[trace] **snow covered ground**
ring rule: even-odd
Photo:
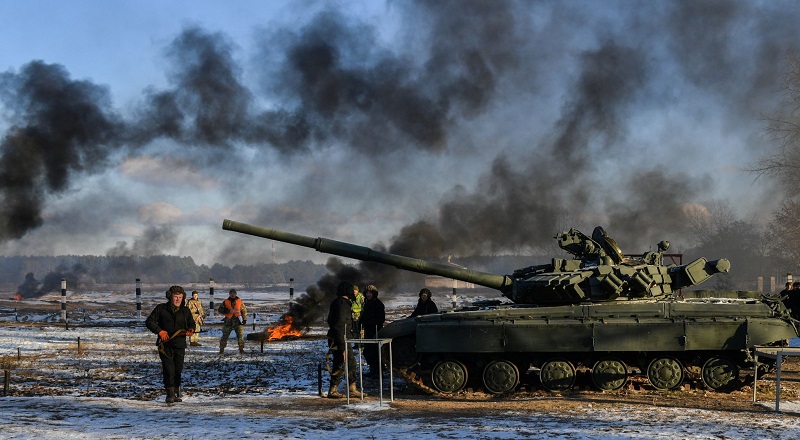
[[[800,435],[800,407],[784,402],[784,412],[713,410],[670,406],[659,403],[619,403],[612,399],[591,401],[544,395],[530,395],[496,401],[445,400],[421,394],[395,380],[395,402],[379,402],[376,382],[365,382],[369,396],[362,402],[319,398],[318,374],[325,355],[324,327],[314,328],[301,339],[264,343],[248,341],[245,355],[239,355],[232,340],[225,355],[218,355],[219,325],[209,326],[201,335],[202,346],[188,350],[184,384],[184,402],[165,405],[154,336],[138,321],[90,312],[86,324],[79,320],[68,328],[62,323],[50,322],[51,314],[6,317],[0,324],[0,368],[9,371],[9,396],[0,397],[0,439],[77,439],[336,438],[351,439],[448,438],[481,439],[551,438],[560,439],[629,438],[793,438]],[[261,298],[262,323],[278,318],[280,307],[267,306],[268,298]],[[84,299],[120,304],[113,296]],[[409,304],[389,303],[400,310],[414,301],[401,300]],[[328,374],[323,370],[323,389],[327,388]],[[255,294],[248,300],[255,304],[259,301]]]

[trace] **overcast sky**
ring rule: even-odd
[[[626,252],[641,252],[663,239],[688,247],[685,218],[687,207],[702,207],[716,200],[730,200],[743,218],[767,219],[782,197],[770,181],[742,170],[777,147],[764,133],[764,118],[780,110],[786,57],[800,44],[800,3],[789,1],[565,1],[522,2],[408,1],[239,1],[187,1],[0,1],[0,201],[0,254],[169,254],[193,257],[197,263],[243,263],[326,258],[322,254],[220,230],[223,218],[304,234],[384,247],[415,256],[526,253],[550,244],[555,233],[575,225],[586,233],[601,224]]]

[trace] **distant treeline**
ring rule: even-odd
[[[219,283],[234,283],[271,284],[288,283],[292,277],[297,288],[302,289],[315,283],[328,272],[324,264],[318,264],[311,261],[291,261],[283,263],[263,263],[229,266],[215,264],[210,267],[203,264],[197,265],[191,257],[183,257],[162,255],[154,256],[113,256],[63,255],[59,256],[0,256],[0,284],[6,289],[19,289],[31,295],[60,290],[60,280],[65,277],[70,289],[91,289],[94,284],[133,284],[138,277],[144,283],[169,284],[205,283],[212,278]],[[475,256],[457,260],[459,264],[469,268],[492,273],[507,274],[518,268],[541,263],[523,256]],[[419,283],[420,279],[407,272],[411,283]],[[349,259],[347,264],[355,264]]]
[[[191,257],[183,257],[162,255],[141,257],[133,256],[117,256],[65,255],[63,256],[18,256],[0,257],[0,283],[9,290],[25,284],[36,290],[60,289],[60,278],[66,278],[72,289],[78,285],[88,287],[92,284],[133,284],[138,277],[145,283],[205,283],[212,278],[219,283],[260,283],[273,284],[289,282],[289,278],[294,278],[297,287],[315,283],[318,279],[327,273],[325,266],[308,261],[293,261],[275,264],[260,263],[251,265],[236,265],[232,267],[216,264],[210,267],[206,265],[197,265]]]

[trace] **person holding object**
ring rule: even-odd
[[[186,346],[186,336],[192,337],[195,330],[195,322],[191,312],[184,304],[186,294],[182,287],[176,285],[169,288],[166,292],[167,302],[157,305],[147,318],[145,323],[147,328],[158,336],[157,343],[159,355],[162,366],[163,382],[166,392],[166,403],[181,402],[181,375],[183,370]]]
[[[199,294],[197,290],[193,290],[191,295],[193,296],[187,302],[187,306],[192,313],[195,324],[194,334],[190,336],[190,346],[200,346],[199,339],[199,334],[201,330],[201,325],[203,324],[205,315],[201,301],[198,298]]]
[[[229,294],[229,298],[225,299],[218,309],[219,313],[224,315],[223,323],[222,336],[220,340],[220,347],[219,354],[223,354],[229,337],[231,332],[235,330],[237,337],[240,355],[244,353],[245,342],[244,335],[244,326],[247,322],[247,310],[242,300],[238,297],[235,289],[230,289]]]

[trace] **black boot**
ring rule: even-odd
[[[167,387],[166,390],[167,397],[166,398],[166,404],[170,404],[175,402],[175,389],[171,387]]]
[[[174,402],[182,402],[182,387],[179,386],[174,388],[175,391],[174,396]]]

